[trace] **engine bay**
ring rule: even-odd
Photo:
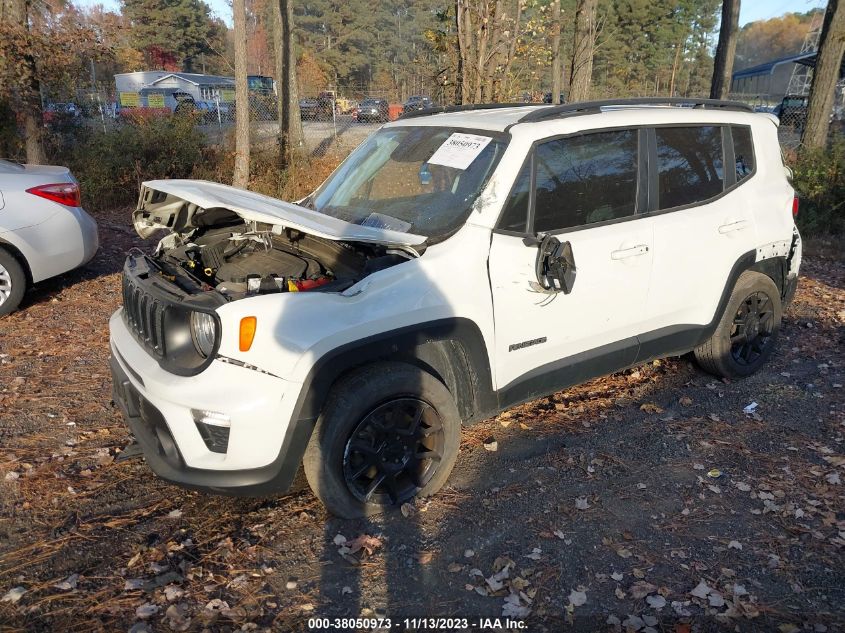
[[[297,230],[253,223],[243,223],[232,226],[203,228],[188,236],[170,235],[159,244],[156,260],[181,277],[185,274],[203,290],[215,290],[231,300],[262,294],[314,291],[328,291],[341,292],[372,272],[406,261],[411,255],[378,245],[340,242],[312,236]]]

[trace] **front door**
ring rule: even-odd
[[[637,209],[645,207],[645,181],[639,148],[646,138],[637,130],[616,130],[565,137],[538,144],[518,179],[492,240],[489,265],[495,320],[495,376],[503,405],[525,400],[634,362],[650,279],[652,259],[653,219],[637,216]],[[538,236],[551,235],[570,246],[576,270],[571,288],[545,288],[537,272]]]

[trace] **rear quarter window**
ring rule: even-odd
[[[751,128],[742,126],[731,126],[731,135],[733,139],[735,164],[736,164],[736,182],[739,183],[745,178],[751,175],[755,168],[755,159],[753,146]]]
[[[655,131],[656,140],[658,175],[659,209],[663,210],[705,201],[722,193],[725,187],[724,178],[722,135],[721,126],[658,127]]]

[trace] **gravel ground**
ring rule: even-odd
[[[524,405],[464,431],[459,462],[447,487],[436,497],[376,519],[349,521],[329,517],[301,481],[289,496],[269,499],[232,499],[181,490],[155,478],[140,458],[124,451],[131,439],[110,399],[107,317],[120,303],[119,271],[125,251],[137,243],[123,212],[100,217],[103,248],[88,267],[43,284],[28,294],[21,311],[2,321],[0,340],[0,628],[4,631],[159,631],[308,630],[308,617],[391,618],[395,628],[411,617],[502,618],[523,619],[528,630],[735,631],[845,631],[845,391],[845,268],[836,258],[807,258],[797,298],[785,317],[779,349],[763,371],[738,383],[721,382],[699,371],[687,357],[654,362]]]

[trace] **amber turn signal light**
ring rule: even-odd
[[[257,317],[243,317],[240,322],[239,341],[239,348],[241,352],[245,352],[249,351],[253,342],[255,336],[257,325]]]

